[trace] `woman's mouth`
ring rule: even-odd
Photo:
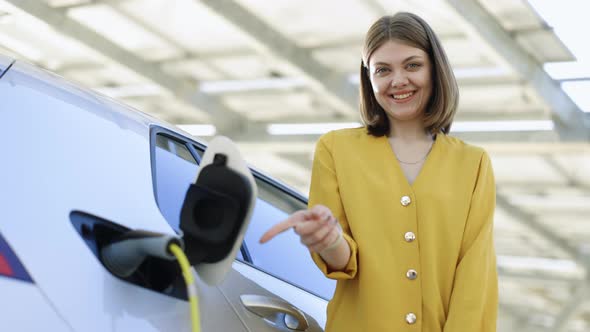
[[[389,96],[397,103],[401,103],[409,101],[415,95],[415,91],[411,91],[409,92],[408,92],[392,94]]]

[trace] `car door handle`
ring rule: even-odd
[[[264,296],[248,294],[245,294],[240,296],[241,301],[244,307],[253,313],[263,318],[270,319],[278,314],[282,313],[285,314],[284,318],[284,322],[287,327],[293,330],[304,331],[308,329],[309,323],[303,312],[288,302],[280,299]]]

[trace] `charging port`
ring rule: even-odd
[[[146,256],[145,260],[129,275],[125,277],[114,275],[121,279],[141,287],[147,288],[160,293],[182,299],[187,300],[186,287],[183,280],[180,268],[175,260],[169,260],[153,256]],[[71,222],[86,244],[103,266],[108,270],[110,270],[104,261],[101,253],[104,248],[116,242],[123,236],[132,230],[107,220],[90,214],[78,211],[74,211],[69,214]]]

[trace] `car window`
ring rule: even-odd
[[[161,212],[173,229],[179,231],[181,209],[189,185],[194,182],[198,168],[198,162],[191,152],[191,146],[180,140],[164,134],[158,133],[155,138],[155,145],[153,156],[154,188],[157,202]]]
[[[284,232],[271,241],[262,245],[258,241],[262,234],[273,225],[285,219],[290,214],[300,209],[306,209],[306,203],[269,182],[257,177],[256,181],[258,189],[258,199],[244,240],[248,252],[252,260],[251,264],[262,270],[326,299],[331,299],[335,288],[335,281],[327,278],[323,275],[312,260],[308,250],[299,241],[299,237],[291,230]]]

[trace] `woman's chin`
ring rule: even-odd
[[[416,120],[420,118],[419,114],[420,113],[415,110],[389,110],[388,115],[388,117],[395,121],[409,121]]]

